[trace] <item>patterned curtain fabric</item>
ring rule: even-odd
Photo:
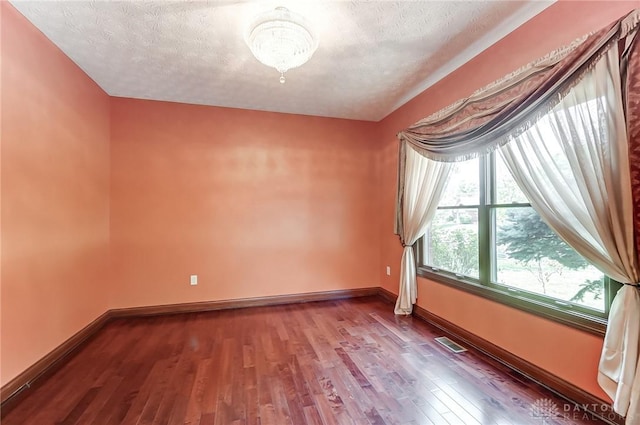
[[[621,65],[621,73],[623,77],[623,97],[626,115],[627,132],[628,140],[631,181],[634,215],[636,246],[636,251],[640,254],[640,135],[640,49],[637,45],[640,41],[637,34],[632,43],[626,46],[622,56]]]
[[[640,9],[599,31],[552,53],[479,90],[468,98],[461,100],[400,132],[397,137],[402,141],[410,144],[424,156],[437,161],[463,161],[493,151],[497,147],[517,137],[551,109],[610,48],[634,30],[640,18]]]

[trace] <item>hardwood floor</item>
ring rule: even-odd
[[[597,424],[601,422],[582,413],[565,412],[565,402],[532,382],[524,381],[504,367],[472,351],[454,355],[432,339],[442,334],[416,318],[393,316],[392,307],[374,296],[357,299],[133,319],[120,319],[111,323],[72,359],[21,402],[3,418],[2,425],[159,424],[222,425],[382,424]],[[549,417],[552,410],[559,414]]]

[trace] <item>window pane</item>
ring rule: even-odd
[[[424,263],[428,265],[459,274],[476,278],[479,278],[478,244],[478,208],[447,209],[438,210],[432,222],[430,230],[425,238],[424,251],[425,256]]]
[[[473,159],[473,160],[456,163],[452,170],[443,195],[438,206],[450,206],[473,205],[478,205],[480,197],[479,172],[479,159]]]
[[[512,208],[496,208],[496,246],[497,283],[589,307],[604,312],[604,278],[601,272],[587,262],[553,232],[531,207],[514,207]]]
[[[497,152],[495,153],[496,175],[496,202],[499,204],[522,203],[527,203],[529,202],[518,186],[507,168],[501,155]]]

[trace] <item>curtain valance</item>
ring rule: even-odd
[[[635,33],[640,17],[640,10],[636,10],[607,27],[583,38],[532,63],[477,91],[469,97],[461,100],[416,123],[398,134],[399,141],[408,143],[422,155],[432,160],[450,162],[466,160],[492,151],[499,146],[518,136],[554,107],[573,85],[616,43]]]
[[[469,97],[461,100],[421,120],[396,135],[400,141],[394,231],[398,236],[403,233],[402,207],[405,185],[407,143],[423,157],[440,162],[451,162],[464,161],[490,152],[519,136],[550,111],[602,56],[615,45],[629,46],[636,35],[640,19],[640,9],[636,9],[626,16],[603,28],[547,55],[478,90]],[[626,64],[621,64],[620,69],[626,73]],[[621,60],[625,61],[623,46]]]

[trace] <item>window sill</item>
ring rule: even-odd
[[[604,336],[607,324],[607,320],[601,317],[589,315],[578,311],[560,310],[553,304],[520,296],[513,292],[483,285],[470,281],[459,280],[443,273],[438,273],[424,267],[418,269],[418,276],[426,278],[432,281],[452,287],[535,315],[550,320],[599,336]]]

